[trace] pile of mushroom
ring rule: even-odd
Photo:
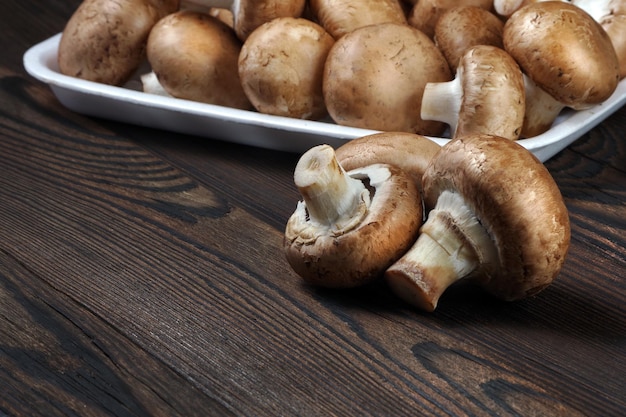
[[[423,136],[375,136],[363,137],[338,148],[336,153],[328,145],[321,145],[306,152],[295,167],[294,180],[303,198],[290,218],[285,229],[284,248],[289,265],[309,284],[335,288],[356,287],[383,277],[393,292],[400,298],[425,311],[434,311],[445,289],[461,279],[473,280],[497,297],[510,302],[537,294],[551,284],[561,270],[569,247],[570,229],[568,212],[558,188],[545,166],[529,151],[514,141],[494,135],[472,134],[456,138],[439,148]],[[428,211],[426,221],[422,224],[420,188]],[[337,155],[353,168],[346,173]],[[406,173],[414,180],[410,185]]]
[[[146,63],[148,70],[140,75],[145,92],[299,119],[328,120],[340,125],[383,131],[398,131],[429,136],[455,136],[470,133],[487,133],[515,139],[532,137],[547,131],[564,108],[583,109],[608,99],[626,72],[626,41],[624,20],[625,0],[586,1],[496,0],[474,0],[462,2],[447,0],[280,0],[245,1],[239,0],[84,0],[64,29],[58,52],[59,69],[65,74],[107,84],[123,85]],[[473,91],[480,90],[482,80],[488,88],[470,100],[469,83],[474,83]],[[500,107],[497,114],[488,110],[494,102]],[[519,91],[521,72],[525,91]],[[441,107],[450,107],[451,112],[441,113]],[[470,66],[490,76],[478,75]],[[480,122],[495,117],[488,126]],[[476,120],[468,126],[468,117]]]

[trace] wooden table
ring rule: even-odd
[[[3,2],[0,79],[0,416],[192,416],[227,415],[250,416],[386,416],[429,415],[626,416],[626,140],[626,107],[546,163],[563,193],[572,220],[572,241],[568,259],[556,283],[534,298],[514,303],[498,302],[472,286],[459,285],[447,292],[435,314],[422,313],[399,302],[382,283],[351,291],[322,291],[305,286],[286,263],[281,248],[284,226],[299,197],[291,179],[298,155],[229,144],[81,116],[62,107],[47,86],[27,75],[21,63],[25,49],[60,31],[79,1],[10,0]]]

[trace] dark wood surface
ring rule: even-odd
[[[435,314],[420,313],[396,300],[383,284],[343,292],[317,290],[304,286],[286,263],[281,248],[284,225],[299,198],[291,177],[298,155],[262,150],[80,116],[62,107],[48,87],[27,75],[21,63],[25,49],[60,31],[79,1],[10,0],[3,2],[0,71],[0,416],[226,416],[393,416],[421,415],[430,416],[626,416],[626,139],[626,107],[546,163],[560,187],[572,219],[572,245],[559,280],[537,297],[516,303],[499,302],[463,283],[447,292]]]

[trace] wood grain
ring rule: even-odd
[[[291,177],[298,155],[256,149],[85,117],[64,109],[46,86],[27,76],[20,64],[25,48],[59,31],[78,1],[43,3],[11,0],[0,18],[7,35],[1,41],[8,58],[0,63],[0,387],[0,416],[193,416],[197,415],[278,416],[407,416],[620,416],[626,413],[626,326],[624,274],[626,270],[626,108],[618,112],[546,164],[561,189],[572,219],[572,245],[564,268],[556,283],[534,298],[514,303],[498,302],[466,282],[457,284],[445,294],[435,314],[423,314],[399,302],[381,282],[352,291],[319,290],[305,286],[284,261],[281,246],[284,225],[299,199]]]

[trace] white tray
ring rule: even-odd
[[[256,112],[235,109],[143,93],[139,89],[138,79],[133,80],[123,87],[110,86],[62,75],[58,70],[57,59],[57,50],[61,34],[58,34],[30,48],[24,55],[24,66],[28,73],[39,80],[48,84],[61,103],[71,110],[82,114],[181,133],[276,150],[301,153],[318,144],[327,143],[336,147],[348,140],[376,132],[372,130],[339,126],[331,122],[309,121],[261,114]],[[522,145],[533,152],[541,161],[545,161],[583,135],[621,107],[626,101],[626,80],[622,80],[611,98],[599,105],[583,111],[564,110],[550,130],[538,136],[517,141]],[[444,138],[430,138],[442,145],[450,139]]]

